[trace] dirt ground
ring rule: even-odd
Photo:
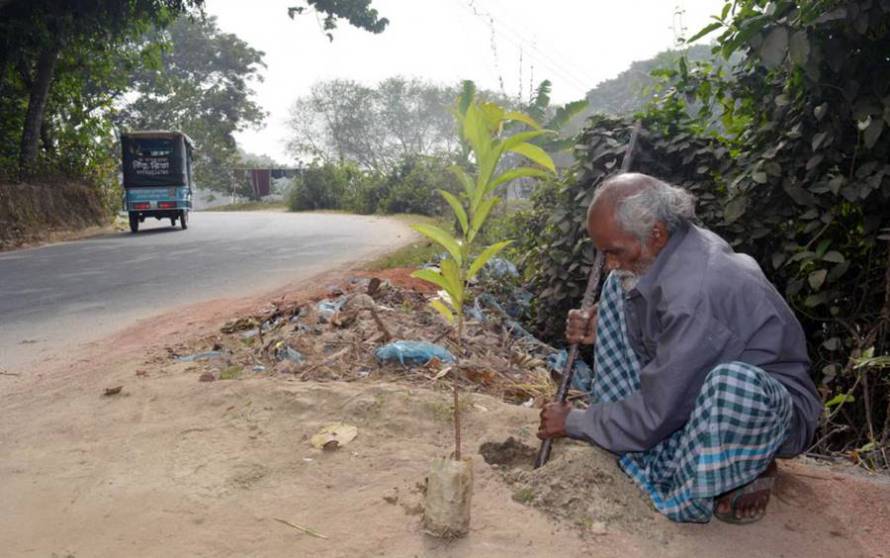
[[[777,491],[765,520],[749,526],[673,524],[656,513],[616,467],[612,456],[577,443],[556,443],[551,464],[531,473],[528,458],[536,446],[537,411],[476,393],[465,398],[464,451],[474,458],[475,487],[471,535],[449,543],[425,536],[420,527],[423,480],[432,459],[451,451],[450,396],[441,387],[381,381],[301,381],[292,376],[245,375],[237,379],[202,382],[190,363],[157,360],[167,346],[214,333],[228,318],[278,297],[297,300],[309,293],[286,289],[253,299],[216,301],[190,308],[188,321],[155,318],[19,375],[0,374],[0,554],[7,556],[73,557],[128,556],[408,556],[861,556],[890,558],[890,481],[849,468],[828,467],[798,460],[782,462]],[[358,436],[349,444],[332,452],[312,448],[308,439],[322,427],[338,420],[358,426]],[[119,394],[104,396],[106,388],[123,386]],[[334,280],[323,276],[312,284],[325,285]]]

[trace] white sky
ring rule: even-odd
[[[527,99],[533,72],[534,85],[547,78],[553,83],[552,99],[559,104],[584,97],[587,90],[625,70],[632,61],[646,59],[674,44],[678,7],[684,11],[682,22],[689,36],[708,23],[708,18],[721,10],[723,0],[373,0],[372,5],[391,22],[383,34],[374,35],[341,22],[331,43],[321,30],[320,18],[310,13],[288,19],[287,6],[306,5],[300,0],[207,0],[205,11],[218,17],[219,28],[238,36],[253,47],[265,52],[264,82],[256,86],[257,100],[269,114],[264,129],[241,132],[237,138],[242,148],[253,153],[270,155],[280,162],[293,162],[284,150],[289,131],[286,125],[290,105],[317,81],[344,77],[371,85],[394,75],[423,78],[434,82],[455,84],[464,79],[473,79],[480,88],[498,90],[502,78],[504,91],[515,98],[520,92],[520,71],[523,97]]]

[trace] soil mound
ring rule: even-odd
[[[657,514],[645,495],[618,466],[616,456],[592,446],[573,443],[561,444],[547,464],[536,470],[531,469],[536,450],[509,437],[504,443],[484,443],[480,451],[487,463],[503,471],[503,478],[513,489],[513,499],[541,510],[554,519],[568,521],[597,533],[615,530],[631,533],[646,533],[651,536],[657,528],[656,523]]]

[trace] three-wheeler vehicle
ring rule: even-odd
[[[160,220],[168,217],[175,228],[177,219],[183,229],[187,229],[189,213],[192,207],[192,153],[195,145],[186,134],[176,131],[138,131],[121,134],[123,164],[123,210],[128,212],[130,229],[134,234],[139,230],[139,226],[148,216]]]

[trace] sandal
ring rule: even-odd
[[[719,512],[715,510],[713,514],[716,518],[727,523],[739,525],[750,524],[758,521],[764,517],[766,513],[766,508],[752,517],[738,517],[737,515],[739,502],[742,497],[764,492],[771,494],[775,483],[775,475],[757,477],[755,480],[731,492],[730,501],[730,508],[728,512]]]

